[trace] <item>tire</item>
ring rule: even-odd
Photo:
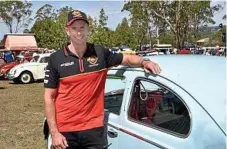
[[[54,149],[54,147],[52,145],[52,139],[50,134],[48,134],[47,143],[47,149]]]
[[[28,84],[32,82],[33,78],[31,73],[27,72],[25,72],[21,74],[19,78],[20,82],[24,84]]]

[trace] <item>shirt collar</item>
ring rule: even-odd
[[[96,56],[97,58],[97,56],[94,45],[95,44],[87,43],[87,48],[85,52],[83,57],[85,57]],[[70,45],[70,42],[67,42],[63,48],[63,49],[65,56],[70,56],[68,55],[74,56],[78,58],[78,56],[73,53],[69,50],[68,45]]]

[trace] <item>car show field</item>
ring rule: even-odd
[[[41,82],[30,84],[15,84],[11,81],[4,80],[0,80],[0,106],[1,104],[0,112],[1,116],[0,123],[0,149],[41,149],[45,148],[45,141],[44,141],[42,129],[44,113],[43,110],[43,83]]]

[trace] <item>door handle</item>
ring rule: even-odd
[[[112,129],[109,129],[108,132],[108,136],[112,138],[114,138],[118,136],[118,133]]]

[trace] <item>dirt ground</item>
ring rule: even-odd
[[[45,142],[42,129],[43,125],[44,112],[43,107],[43,93],[44,91],[42,82],[25,85],[21,84],[14,84],[13,82],[2,80],[0,80],[0,116],[1,114],[0,123],[0,149],[46,149],[46,142]]]

